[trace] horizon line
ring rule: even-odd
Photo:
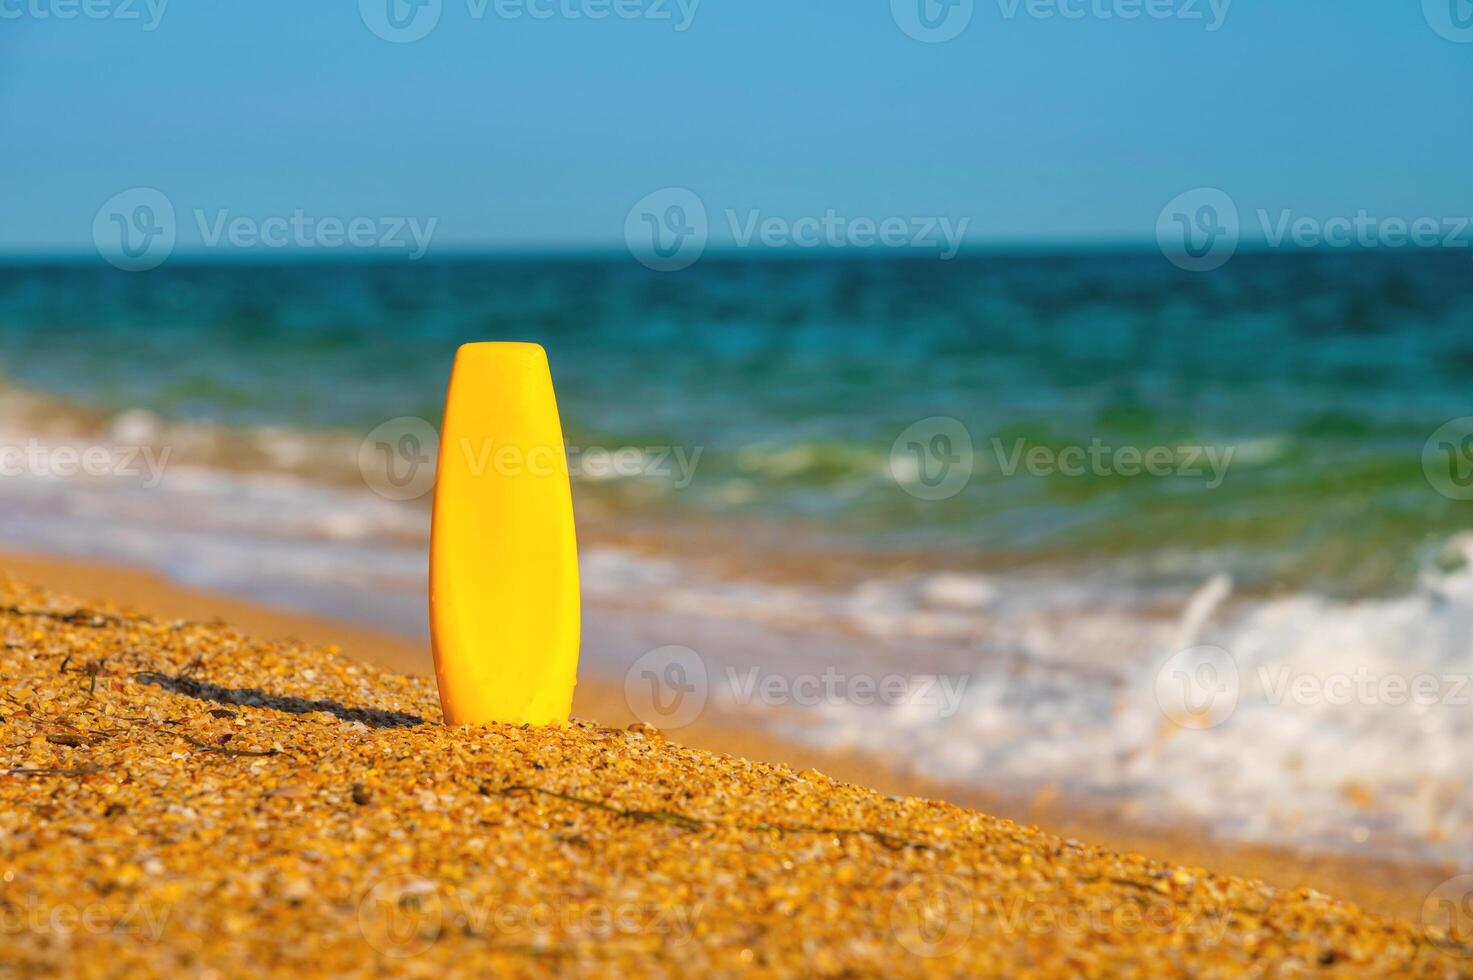
[[[386,249],[238,248],[177,248],[161,266],[184,264],[194,266],[271,265],[404,265],[433,264],[439,261],[605,261],[625,259],[637,265],[627,248],[616,246],[465,245],[435,249],[415,259]],[[946,263],[965,258],[1024,256],[1128,256],[1160,254],[1160,247],[1151,239],[1113,239],[1093,241],[1002,241],[964,245],[952,256],[944,259],[931,250],[897,247],[850,248],[746,247],[724,244],[707,246],[697,263],[707,261],[928,261]],[[1469,249],[1446,246],[1363,247],[1275,245],[1256,240],[1239,243],[1237,253],[1256,255],[1413,254],[1457,253],[1469,254]],[[111,267],[97,250],[73,247],[20,249],[0,248],[0,266],[91,265]]]

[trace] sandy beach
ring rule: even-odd
[[[1106,812],[1061,812],[1044,801],[986,799],[883,769],[867,759],[790,746],[727,717],[708,718],[670,738],[632,722],[615,684],[581,682],[572,725],[565,730],[445,729],[420,644],[179,589],[135,570],[8,555],[3,598],[7,827],[5,846],[8,962],[63,972],[211,968],[226,971],[254,958],[281,967],[338,972],[389,965],[420,973],[468,963],[517,972],[660,972],[764,967],[770,971],[992,972],[1031,964],[1041,974],[1336,965],[1348,972],[1459,975],[1473,965],[1416,926],[1424,897],[1447,872],[1210,844],[1183,832],[1151,836]],[[95,930],[32,928],[25,914],[64,907],[133,917]]]

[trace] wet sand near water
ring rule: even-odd
[[[943,800],[1109,847],[1264,880],[1284,889],[1312,888],[1355,901],[1367,909],[1416,921],[1426,896],[1443,881],[1459,872],[1457,868],[1407,864],[1338,854],[1305,854],[1285,848],[1214,841],[1190,827],[1162,829],[1144,824],[1101,802],[1085,804],[1060,792],[1016,797],[918,778],[868,756],[820,749],[780,739],[735,713],[712,710],[691,726],[665,734],[671,742],[763,762],[817,770],[837,779],[869,786],[882,793]],[[334,647],[352,659],[397,673],[433,676],[427,641],[357,627],[178,586],[149,571],[114,565],[35,555],[0,553],[0,573],[93,603],[109,602],[151,615],[206,623],[224,622],[256,637],[297,642],[308,647]],[[581,676],[574,705],[574,716],[621,728],[637,720],[626,704],[618,677]]]

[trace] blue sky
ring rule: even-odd
[[[971,19],[954,39],[928,44],[907,35],[889,0],[699,0],[571,0],[443,0],[433,31],[413,43],[390,43],[369,30],[357,0],[172,0],[160,14],[144,0],[85,0],[106,17],[58,18],[84,0],[0,0],[0,141],[6,157],[0,251],[90,251],[93,216],[108,197],[135,186],[160,189],[178,209],[180,247],[199,245],[197,214],[434,218],[436,248],[617,248],[632,204],[656,189],[692,189],[712,214],[712,241],[727,238],[725,215],[967,218],[967,240],[983,244],[1150,240],[1161,206],[1183,190],[1222,188],[1242,207],[1310,215],[1451,216],[1473,214],[1473,45],[1441,37],[1422,8],[1446,2],[1471,15],[1467,0],[1235,0],[1223,14],[1207,0],[1057,0],[1085,17],[1011,0],[976,0]],[[603,5],[641,16],[572,19],[558,8],[588,13]],[[1124,19],[1134,3],[1174,15]]]

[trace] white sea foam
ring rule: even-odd
[[[1052,784],[1108,794],[1161,821],[1199,820],[1230,837],[1473,861],[1473,802],[1464,791],[1473,737],[1473,534],[1449,541],[1405,594],[1350,600],[1305,593],[1271,598],[1237,597],[1225,575],[1148,587],[1119,575],[938,572],[871,578],[843,591],[700,574],[677,555],[657,557],[598,546],[583,550],[587,668],[618,673],[647,649],[670,642],[695,648],[709,662],[713,698],[732,700],[729,677],[755,666],[790,677],[824,669],[966,679],[957,711],[944,713],[915,698],[887,705],[838,703],[750,708],[791,736],[879,753],[930,776],[1009,788]],[[281,473],[239,472],[183,463],[155,488],[123,476],[22,476],[0,480],[0,546],[85,555],[150,565],[185,583],[422,634],[428,509],[381,499],[363,489]],[[1213,644],[1230,654],[1240,682],[1237,702],[1201,731],[1176,727],[1157,702],[1158,672],[1169,657],[1196,644]],[[144,443],[157,434],[154,420],[132,415],[114,420],[114,437]],[[1435,704],[1395,698],[1397,682],[1430,677],[1441,683]],[[1359,677],[1376,681],[1370,698],[1328,696],[1330,686]]]
[[[424,509],[401,506],[367,493],[282,474],[229,472],[201,466],[169,464],[166,477],[153,486],[128,473],[84,474],[68,477],[26,472],[0,479],[0,544],[15,549],[93,557],[155,568],[186,584],[261,600],[277,605],[361,620],[380,627],[412,632],[423,630],[424,544],[429,515]]]
[[[1308,594],[1226,604],[1226,581],[1214,578],[1186,601],[1174,623],[1097,612],[1071,624],[1018,614],[1011,625],[975,630],[974,638],[1007,636],[1019,642],[1018,657],[1005,668],[979,658],[961,710],[951,719],[921,712],[857,707],[828,712],[820,726],[789,724],[790,733],[900,757],[930,776],[1013,788],[1050,783],[1126,797],[1138,812],[1169,823],[1186,817],[1238,838],[1465,861],[1473,859],[1473,804],[1463,791],[1473,736],[1473,569],[1466,563],[1450,571],[1428,569],[1414,590],[1401,596],[1343,601]],[[1233,658],[1241,687],[1236,702],[1216,706],[1226,717],[1202,731],[1177,726],[1155,696],[1158,672],[1169,655],[1194,643],[1215,643]],[[1107,673],[1039,670],[1046,663],[1105,666],[1119,656]],[[1453,549],[1473,563],[1473,538],[1454,542]],[[1099,657],[1095,639],[1105,639],[1111,654]],[[893,617],[912,620],[924,614],[914,609]]]

